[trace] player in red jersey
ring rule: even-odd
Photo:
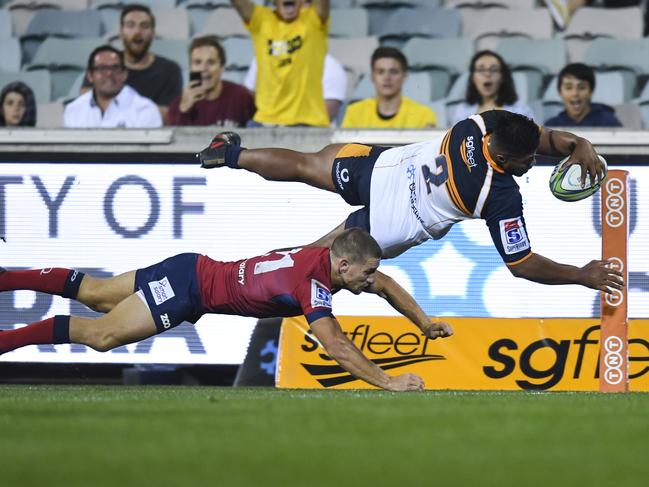
[[[98,351],[105,351],[155,335],[186,321],[194,323],[205,313],[233,314],[252,317],[293,316],[304,314],[315,336],[333,359],[353,375],[371,384],[392,391],[421,390],[425,386],[421,377],[408,373],[390,376],[363,355],[342,331],[332,312],[332,293],[344,288],[356,294],[366,291],[377,294],[387,300],[395,309],[411,320],[431,339],[450,336],[453,332],[447,323],[431,321],[410,295],[393,280],[377,270],[382,250],[369,234],[359,229],[349,229],[336,238],[330,247],[312,247],[270,252],[264,255],[234,262],[220,262],[203,255],[188,253],[177,255],[152,266],[105,279],[99,279],[68,269],[57,268],[20,271],[3,270],[0,274],[0,291],[27,289],[72,298],[95,310],[106,314],[96,319],[59,315],[21,328],[0,333],[0,354],[26,345],[73,343],[85,344]]]

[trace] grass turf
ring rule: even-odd
[[[582,393],[525,393],[431,392],[416,394],[396,394],[377,391],[294,391],[267,389],[164,387],[56,386],[0,386],[0,485],[5,486],[215,486],[399,486],[403,485],[514,486],[631,486],[646,485],[649,469],[646,453],[649,442],[649,394],[606,395]]]

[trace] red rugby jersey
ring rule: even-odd
[[[206,312],[256,317],[293,316],[304,314],[310,324],[322,316],[332,316],[331,267],[328,248],[318,247],[308,247],[282,251],[275,251],[259,256],[234,262],[224,262],[216,261],[206,256],[199,256],[197,264],[197,275],[200,288],[202,306]]]

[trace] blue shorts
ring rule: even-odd
[[[196,270],[197,260],[200,254],[192,253],[184,253],[166,259],[154,265],[136,271],[135,280],[135,291],[141,290],[154,319],[158,332],[163,332],[180,324],[184,321],[195,323],[203,314]]]
[[[347,144],[341,148],[333,162],[332,171],[332,180],[336,190],[348,204],[355,206],[361,205],[365,207],[350,214],[345,223],[345,228],[359,227],[369,232],[370,228],[369,223],[370,188],[372,171],[379,155],[390,147],[372,146],[357,144]]]

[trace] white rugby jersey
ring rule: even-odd
[[[443,136],[430,141],[392,148],[381,153],[376,162],[372,173],[370,189],[370,233],[380,244],[387,258],[394,257],[429,239],[440,239],[448,232],[453,224],[466,219],[481,218],[486,220],[494,243],[507,265],[515,265],[532,254],[523,216],[522,198],[517,184],[511,175],[503,171],[490,157],[487,146],[491,130],[499,115],[496,109],[459,122]]]

